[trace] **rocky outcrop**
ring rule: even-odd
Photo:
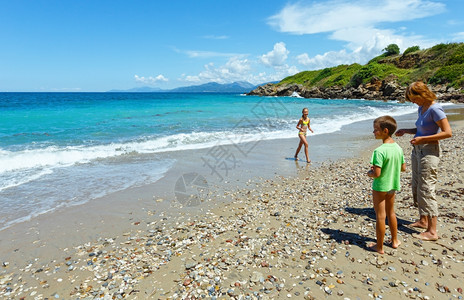
[[[393,58],[387,57],[384,59],[379,60],[379,63],[390,63],[394,65],[399,68],[406,69],[408,69],[413,68],[418,66],[422,63],[428,59],[426,58],[425,58],[418,53],[410,53],[410,54],[398,56]]]
[[[379,100],[391,100],[404,101],[404,96],[406,87],[399,84],[394,80],[389,79],[385,80],[380,80],[374,77],[369,83],[361,84],[356,88],[352,87],[309,87],[299,84],[283,84],[279,85],[270,83],[259,87],[249,92],[247,95],[272,96],[291,96],[296,91],[301,97],[308,98],[335,99],[356,99]],[[449,88],[444,85],[438,85],[430,87],[434,91],[440,101],[448,101],[464,103],[464,91],[460,89]]]

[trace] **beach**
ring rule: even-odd
[[[118,199],[104,198],[81,206],[56,211],[54,222],[47,222],[45,215],[1,231],[2,266],[0,276],[0,297],[7,299],[197,299],[280,299],[284,298],[307,299],[337,298],[342,299],[386,299],[401,298],[424,299],[461,299],[464,286],[464,236],[462,200],[464,193],[463,139],[464,125],[458,114],[452,117],[453,138],[441,142],[442,154],[437,191],[440,213],[438,227],[440,238],[437,242],[423,242],[410,236],[419,230],[407,227],[418,215],[417,208],[413,207],[410,189],[410,135],[394,139],[403,147],[408,168],[402,177],[403,190],[397,194],[396,205],[401,245],[397,250],[386,246],[384,256],[370,251],[366,245],[375,240],[375,215],[371,201],[371,179],[366,176],[372,151],[380,143],[371,137],[371,121],[360,125],[366,133],[349,155],[331,161],[323,156],[313,164],[289,161],[296,166],[286,173],[263,168],[265,175],[228,179],[237,183],[207,195],[198,206],[189,206],[171,202],[160,192],[155,195],[150,187],[131,188],[117,194]],[[126,203],[130,199],[131,210]]]

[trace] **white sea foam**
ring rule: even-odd
[[[295,126],[299,119],[291,119],[265,120],[252,126],[245,124],[234,129],[212,132],[198,132],[174,134],[169,136],[154,136],[129,142],[87,146],[70,146],[66,147],[52,146],[44,148],[15,151],[0,149],[0,182],[1,202],[4,213],[0,218],[0,230],[13,224],[61,207],[79,204],[118,190],[158,180],[172,167],[173,162],[163,163],[140,162],[141,154],[153,154],[171,151],[193,150],[223,145],[274,139],[293,138],[297,136]],[[387,114],[397,116],[417,112],[417,106],[390,106],[382,107],[372,106],[360,107],[357,113],[349,112],[345,115],[326,117],[311,116],[311,126],[316,134],[327,134],[341,130],[343,126],[371,119]],[[69,182],[75,182],[72,186]]]
[[[126,155],[147,154],[173,151],[190,150],[208,148],[217,145],[224,145],[261,140],[265,140],[294,137],[295,133],[295,125],[298,120],[278,120],[271,123],[256,124],[256,128],[239,128],[227,131],[182,133],[163,137],[149,137],[145,139],[126,143],[114,143],[105,145],[89,146],[71,146],[65,147],[51,146],[46,148],[15,151],[0,150],[0,175],[6,174],[7,172],[36,169],[37,173],[28,175],[21,179],[9,180],[0,184],[0,190],[12,186],[28,181],[48,173],[55,168],[71,166],[77,164],[85,164],[97,159],[104,159]],[[345,125],[374,118],[387,114],[395,116],[416,112],[416,107],[395,106],[388,109],[368,106],[358,112],[336,117],[312,118],[311,125],[316,134],[322,134],[331,133],[339,130]]]
[[[298,92],[294,91],[290,97],[299,98],[305,98],[301,96],[300,95]]]
[[[39,171],[33,170],[23,170],[20,177],[16,172],[8,172],[0,175],[0,177],[2,180],[2,184],[0,184],[0,191],[22,185],[40,178],[43,176],[48,175],[53,173],[53,170],[47,168]]]
[[[80,165],[70,168],[57,169],[46,176],[38,176],[34,182],[26,182],[20,185],[11,186],[1,192],[0,202],[3,213],[0,217],[0,231],[14,224],[29,220],[42,214],[52,212],[58,209],[82,204],[94,199],[125,189],[155,182],[163,177],[168,170],[172,168],[174,160],[153,161],[149,159],[141,160],[136,159],[124,164],[111,162]]]

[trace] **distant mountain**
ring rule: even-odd
[[[247,93],[254,89],[260,85],[254,85],[248,82],[240,82],[235,82],[227,84],[221,84],[214,82],[212,82],[200,85],[189,86],[176,88],[168,90],[163,90],[159,88],[144,87],[128,89],[129,90],[111,90],[107,92],[145,92],[149,93],[162,92],[185,93]]]
[[[202,93],[214,92],[233,93],[244,93],[248,92],[256,87],[256,86],[250,83],[246,82],[236,82],[228,84],[220,84],[215,82],[211,82],[205,84],[193,86],[181,87],[170,90],[170,92],[179,92]]]

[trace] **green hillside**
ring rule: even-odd
[[[362,84],[368,83],[374,78],[381,80],[395,81],[399,84],[404,86],[416,80],[421,80],[433,85],[440,84],[445,85],[449,87],[460,88],[464,87],[464,43],[451,43],[447,44],[439,44],[428,49],[420,50],[418,46],[411,47],[407,49],[401,54],[392,53],[387,51],[383,54],[374,58],[365,65],[354,64],[350,65],[344,65],[312,71],[306,71],[284,78],[277,86],[288,84],[300,84],[308,88],[315,87],[332,87],[355,88]],[[395,45],[398,50],[399,53],[399,48]]]

